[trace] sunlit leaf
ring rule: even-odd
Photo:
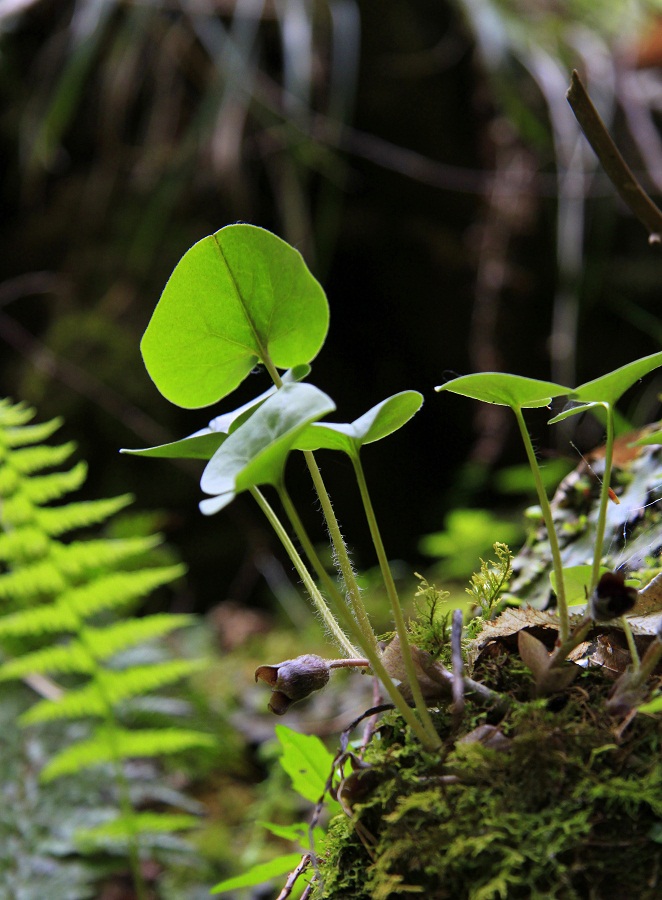
[[[552,398],[568,394],[571,389],[554,383],[527,378],[506,373],[489,372],[487,373],[477,373],[459,377],[435,388],[438,392],[447,391],[493,404],[508,406],[512,408],[534,408],[547,406]]]
[[[316,803],[324,793],[327,780],[332,770],[333,756],[316,735],[305,735],[295,732],[283,725],[276,725],[275,732],[283,750],[280,760],[281,765],[290,777],[294,789],[309,802]]]
[[[313,424],[305,430],[296,442],[297,449],[308,450],[329,449],[340,450],[350,455],[357,455],[363,445],[377,441],[396,431],[409,421],[420,408],[423,402],[423,396],[415,391],[405,391],[390,397],[378,404],[352,423],[346,424],[327,423]]]
[[[236,409],[218,416],[211,420],[208,426],[180,440],[157,446],[139,449],[121,449],[120,453],[157,458],[181,458],[209,460],[224,441],[229,433],[269,397],[275,393],[276,387],[272,386],[269,390]],[[300,381],[310,373],[310,365],[301,365],[285,372],[282,378],[283,384]]]
[[[301,853],[281,855],[267,862],[255,865],[241,875],[222,881],[210,889],[210,893],[216,894],[258,885],[277,877],[287,874],[295,869],[301,861]]]
[[[230,435],[207,465],[201,480],[201,488],[206,493],[214,495],[213,500],[204,500],[199,506],[205,515],[217,512],[230,502],[236,494],[258,485],[279,484],[287,457],[300,433],[312,422],[334,410],[335,406],[329,397],[314,386],[306,384],[289,384],[267,399],[244,424]]]
[[[598,408],[604,410],[606,406],[601,402],[587,402],[570,405],[560,413],[556,415],[548,421],[548,424],[554,424],[576,415],[590,411],[594,411]]]
[[[287,368],[310,362],[320,350],[328,329],[328,305],[324,292],[297,251],[268,231],[247,224],[228,226],[198,242],[183,256],[169,279],[141,342],[143,358],[148,371],[161,393],[172,402],[187,408],[207,406],[227,395],[261,362],[269,358],[277,368]]]
[[[613,406],[624,393],[636,382],[650,372],[662,365],[662,352],[658,352],[625,365],[601,377],[581,385],[570,392],[571,398],[575,400],[607,403]]]

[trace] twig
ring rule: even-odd
[[[300,862],[296,868],[289,875],[286,883],[278,896],[277,900],[285,900],[290,896],[295,884],[299,877],[311,862],[311,853],[304,853]]]
[[[464,708],[464,692],[463,663],[461,643],[463,620],[462,610],[456,609],[453,614],[451,638],[453,678],[453,714],[455,718],[460,719]]]
[[[570,87],[566,96],[575,116],[589,143],[596,154],[605,172],[611,180],[622,199],[649,232],[649,243],[662,243],[662,213],[642,188],[618,150],[589,96],[576,70],[573,70]]]

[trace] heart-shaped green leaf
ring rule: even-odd
[[[300,433],[311,423],[333,411],[336,407],[328,396],[311,384],[287,384],[265,401],[243,425],[229,435],[209,462],[202,475],[201,489],[214,497],[200,503],[202,513],[213,514],[228,505],[236,494],[262,484],[280,484],[287,457]]]
[[[570,406],[549,420],[547,424],[554,424],[562,421],[575,415],[583,413],[595,408],[598,407],[605,409],[605,404],[601,402],[585,402]]]
[[[637,381],[650,372],[662,365],[662,352],[658,352],[625,365],[601,377],[581,385],[570,392],[571,398],[575,400],[607,403],[614,406],[621,396]]]
[[[273,234],[257,227],[241,224],[228,226],[196,243],[182,258],[169,279],[141,342],[143,358],[149,374],[162,394],[178,406],[194,408],[210,405],[230,393],[259,362],[269,360],[278,368],[286,368],[310,362],[320,350],[328,329],[328,305],[323,289],[312,275],[298,252]]]
[[[489,372],[485,373],[477,373],[459,377],[435,388],[438,391],[448,391],[485,402],[517,408],[534,408],[547,406],[552,398],[568,394],[570,389],[554,383],[527,378],[506,373]]]
[[[658,430],[644,436],[633,442],[632,446],[661,445],[662,443],[662,430]]]
[[[227,437],[226,433],[212,432],[208,427],[185,438],[169,443],[152,447],[139,449],[121,449],[119,453],[154,458],[187,459],[196,459],[209,460]]]
[[[276,391],[275,385],[262,394],[238,408],[218,416],[210,421],[209,426],[177,441],[149,448],[135,449],[121,449],[119,453],[157,458],[180,458],[209,460],[224,441],[228,434],[248,417],[269,397]],[[310,371],[310,365],[301,365],[285,372],[282,378],[284,384],[298,381],[306,377]]]
[[[342,451],[351,456],[356,456],[363,445],[377,441],[396,431],[409,421],[420,408],[423,402],[423,396],[415,391],[404,391],[390,397],[378,404],[352,423],[348,424],[327,423],[323,424],[313,424],[306,429],[296,441],[296,448],[303,450],[333,449]]]

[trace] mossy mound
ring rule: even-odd
[[[494,898],[594,898],[598,900],[651,900],[662,897],[662,722],[640,715],[625,725],[609,716],[603,707],[612,683],[599,671],[585,671],[567,692],[546,699],[528,700],[529,677],[515,654],[505,654],[499,665],[500,681],[510,680],[512,705],[500,720],[468,704],[459,729],[447,711],[437,713],[437,726],[445,745],[440,756],[423,752],[395,714],[388,714],[364,756],[369,767],[357,769],[340,787],[341,798],[351,815],[333,819],[314,898],[374,900],[411,896],[476,900]]]

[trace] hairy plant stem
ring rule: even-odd
[[[350,657],[357,657],[357,651],[340,627],[336,618],[332,613],[286,531],[273,509],[259,489],[252,487],[250,491],[270,523],[284,547],[325,625],[336,642],[345,652]]]
[[[600,578],[600,569],[606,524],[609,495],[613,458],[614,438],[614,419],[613,408],[611,404],[605,403],[607,432],[605,446],[605,459],[595,534],[595,542],[589,595],[593,592]]]
[[[517,419],[518,424],[525,447],[529,464],[532,472],[541,509],[548,536],[552,558],[556,584],[557,606],[559,618],[559,637],[562,644],[567,640],[569,632],[569,619],[563,573],[563,567],[558,539],[555,531],[551,508],[542,480],[539,467],[521,409],[517,407],[512,407]]]
[[[290,523],[319,581],[333,598],[336,603],[343,602],[340,592],[334,580],[328,573],[320,559],[310,539],[297,511],[285,486],[281,484],[277,489],[279,498]]]
[[[411,653],[408,635],[400,602],[370,497],[360,457],[358,452],[351,457],[373,543],[377,556],[382,576],[390,603],[399,640],[402,658],[416,708],[421,718],[424,727],[431,737],[437,735],[420,687]]]
[[[314,485],[320,501],[330,537],[347,593],[348,603],[354,615],[365,640],[377,649],[377,641],[368,616],[340,528],[333,509],[332,504],[313,453],[309,451],[304,451],[304,457],[312,477]]]
[[[377,651],[377,641],[366,611],[347,550],[327,491],[318,466],[312,451],[304,451],[304,457],[313,480],[314,486],[320,502],[335,555],[347,592],[348,601],[366,641],[371,643]],[[269,355],[265,351],[262,360],[276,387],[280,389],[283,383],[279,374]]]
[[[368,641],[345,602],[339,597],[338,613],[346,629],[354,638],[363,651],[372,671],[380,680],[397,710],[426,749],[434,750],[441,746],[441,740],[435,731],[434,738],[423,728],[417,716],[407,703],[383,665],[374,635],[371,630],[373,641]],[[272,526],[287,552],[311,597],[321,600],[324,608],[330,612],[313,579],[282,524],[264,496],[257,488],[253,487],[250,491]],[[357,656],[356,652],[338,626],[334,616],[330,616],[338,632],[336,638],[346,650],[349,656]]]

